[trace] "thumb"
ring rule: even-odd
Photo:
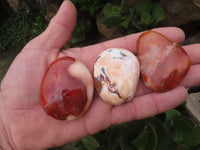
[[[26,47],[28,50],[31,46],[31,49],[36,48],[36,49],[40,49],[43,48],[43,50],[47,50],[49,51],[54,49],[60,49],[70,38],[76,23],[77,14],[76,9],[72,2],[68,1],[70,0],[65,0],[60,7],[57,13],[51,20],[46,30],[40,35],[31,41]]]

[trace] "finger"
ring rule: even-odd
[[[151,93],[152,91],[152,90],[146,87],[142,79],[140,78],[137,88],[135,95],[136,96],[138,96]]]
[[[112,110],[112,124],[118,124],[124,122],[146,118],[166,111],[175,107],[179,105],[185,101],[187,97],[187,90],[183,87],[179,86],[172,90],[164,93],[153,93],[137,97],[130,102],[123,105],[114,107]]]
[[[198,65],[192,65],[189,70],[189,71],[183,80],[183,81],[179,84],[182,85],[189,88],[190,87],[198,85],[200,85],[200,64],[196,64]]]
[[[103,44],[104,49],[111,48],[111,47],[115,47],[124,48],[129,50],[136,54],[136,45],[138,37],[144,32],[140,32],[140,33],[130,35],[120,38],[108,41]],[[155,31],[156,31],[164,35],[171,40],[177,43],[179,43],[183,41],[185,37],[185,36],[184,32],[180,29],[175,27],[167,27],[165,28],[156,28],[152,30]]]
[[[91,72],[92,71],[93,65],[99,53],[106,49],[115,47],[118,48],[122,48],[127,49],[133,52],[134,53],[136,53],[136,44],[138,37],[143,33],[141,32],[139,33],[138,33],[130,35],[112,40],[105,42],[89,46],[82,48],[76,48],[69,50],[63,51],[61,52],[59,57],[69,55],[75,57],[79,59],[87,65]],[[160,28],[154,29],[154,30],[163,34],[170,39],[178,43],[182,42],[184,39],[184,33],[181,29],[173,27],[169,27],[165,28]]]
[[[54,128],[54,131],[58,138],[54,140],[55,143],[55,140],[57,144],[62,145],[67,142],[72,142],[78,139],[88,135],[91,135],[100,131],[104,129],[109,127],[111,124],[111,111],[112,105],[110,105],[105,102],[99,98],[94,98],[94,100],[90,108],[83,116],[78,119],[68,122],[58,121],[47,116],[49,119],[49,121],[43,121],[45,122],[45,126],[47,126],[51,128]]]
[[[190,45],[184,46],[183,47],[189,56],[191,60],[191,64],[200,64],[200,44],[194,44]]]
[[[193,44],[191,45],[183,46],[183,47],[189,56],[191,60],[191,64],[192,64],[189,71],[186,76],[180,84],[181,85],[185,86],[186,87],[190,87],[195,86],[200,84],[200,44]]]
[[[200,85],[200,64],[195,64],[197,65],[191,65],[191,66],[188,73],[187,74],[181,82],[180,85],[185,87],[188,88],[194,86]],[[140,79],[139,84],[138,84],[135,96],[138,96],[151,93],[153,91],[149,89],[145,86],[145,85],[142,79]],[[199,61],[200,61],[200,60],[194,60],[197,59],[193,57],[200,57],[195,55],[192,57],[194,58],[193,63]],[[191,53],[190,55],[192,55]]]
[[[72,2],[68,1],[70,0],[65,0],[60,7],[57,13],[52,19],[49,24],[46,30],[40,35],[36,38],[31,41],[26,47],[26,49],[32,49],[34,48],[39,49],[43,48],[43,50],[48,50],[48,51],[52,49],[58,49],[58,50],[70,39],[71,35],[76,23],[76,15],[77,17],[76,9]]]

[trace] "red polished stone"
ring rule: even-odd
[[[41,101],[44,111],[49,115],[56,119],[62,120],[66,120],[66,118],[70,115],[76,116],[78,117],[83,111],[87,102],[87,98],[86,91],[85,87],[79,79],[75,78],[69,74],[68,70],[69,66],[75,62],[75,59],[70,57],[64,57],[58,59],[51,64],[50,65],[45,74],[41,85]]]
[[[163,35],[159,33],[152,31],[146,31],[138,38],[137,45],[137,54],[140,64],[141,72],[143,80],[146,86],[151,89],[158,92],[163,92],[171,89],[178,85],[180,83],[187,73],[190,67],[190,59],[185,50],[176,43],[170,40]]]

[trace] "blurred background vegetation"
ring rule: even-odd
[[[188,0],[168,0],[170,1],[162,0],[89,0],[71,0],[76,6],[78,13],[78,18],[77,25],[73,33],[70,41],[64,47],[72,47],[81,43],[85,45],[97,42],[103,37],[106,40],[137,32],[151,29],[156,27],[169,26],[177,26],[183,28],[188,34],[193,34],[194,29],[199,31],[200,8],[192,2],[185,2]],[[59,0],[55,1],[51,0],[1,0],[0,5],[1,10],[0,13],[0,51],[16,47],[20,47],[39,34],[46,28],[49,21],[56,13],[63,0]],[[192,0],[197,1],[199,0]]]
[[[2,10],[0,14],[0,41],[0,51],[2,50],[6,50],[12,48],[24,46],[27,42],[42,32],[47,26],[47,22],[45,19],[46,12],[45,8],[38,7],[31,7],[32,5],[28,3],[29,1],[27,0],[27,4],[25,0],[24,0],[24,4],[26,4],[23,8],[23,10],[12,11],[12,9],[7,5],[3,7],[4,9],[0,9]]]
[[[121,36],[123,35],[145,30],[155,27],[158,23],[164,19],[164,11],[159,3],[153,3],[147,0],[141,0],[134,6],[129,5],[128,3],[122,0],[123,1],[98,0],[94,1],[88,0],[71,0],[76,5],[78,12],[78,22],[74,32],[73,32],[71,40],[70,45],[76,44],[80,42],[84,42],[87,38],[88,35],[102,33],[105,37],[112,38],[116,36]],[[45,30],[49,21],[55,14],[62,0],[52,4],[48,4],[48,1],[23,0],[15,3],[13,2],[8,2],[13,8],[4,8],[0,14],[0,50],[4,50],[9,49],[14,47],[18,47],[22,46],[30,40]],[[113,28],[117,28],[114,30],[118,30],[118,34],[114,35],[109,32],[106,35],[108,29],[110,29],[112,33]]]

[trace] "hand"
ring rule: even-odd
[[[198,44],[185,46],[184,47],[191,59],[192,65],[190,71],[180,85],[172,90],[164,93],[154,93],[146,88],[141,81],[140,81],[135,98],[131,101],[120,106],[112,106],[106,103],[95,93],[93,102],[88,111],[80,118],[76,120],[68,122],[64,121],[56,120],[46,115],[41,106],[40,101],[40,84],[44,74],[49,64],[56,59],[63,56],[71,56],[76,58],[85,63],[91,72],[93,67],[94,62],[100,52],[108,48],[115,47],[128,49],[134,53],[135,53],[136,40],[141,33],[133,34],[128,36],[98,44],[89,46],[82,48],[73,48],[61,51],[60,49],[70,37],[76,22],[76,9],[70,1],[64,1],[56,16],[51,21],[47,29],[39,36],[28,43],[16,58],[9,69],[1,84],[0,103],[0,128],[4,131],[1,135],[0,148],[20,150],[29,149],[38,150],[65,144],[65,143],[74,141],[87,135],[96,133],[108,127],[113,124],[117,124],[128,121],[149,117],[173,108],[184,102],[187,96],[187,92],[186,87],[189,87],[200,84],[200,45]],[[179,28],[160,28],[155,30],[163,34],[174,41],[179,43],[184,40],[184,33]]]

